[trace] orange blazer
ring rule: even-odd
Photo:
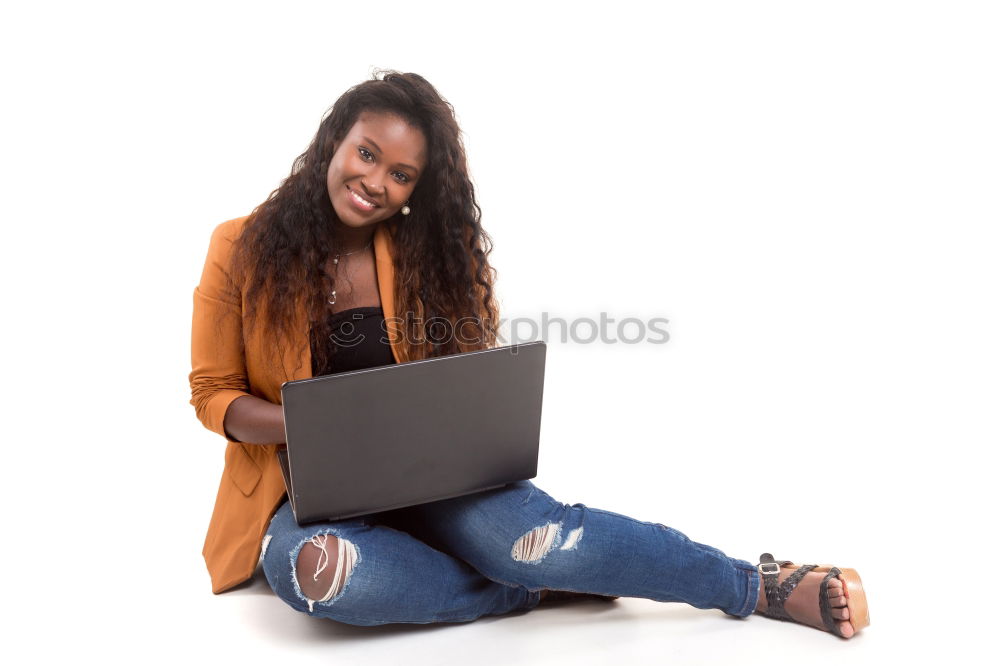
[[[242,217],[219,224],[213,231],[202,275],[193,297],[191,400],[198,418],[206,428],[227,439],[224,467],[203,550],[214,593],[221,593],[252,577],[260,556],[261,542],[271,518],[285,497],[285,487],[276,455],[278,445],[245,444],[229,440],[222,427],[226,411],[231,402],[243,395],[253,395],[276,404],[281,404],[280,388],[283,382],[312,377],[311,356],[308,340],[309,326],[303,305],[296,314],[300,337],[286,355],[281,368],[275,368],[264,359],[275,359],[274,344],[260,327],[244,340],[244,296],[231,278],[229,269],[233,245],[248,217]],[[386,320],[393,319],[394,275],[389,234],[380,222],[374,234],[374,244],[378,290]],[[391,335],[394,358],[399,362],[398,335]]]

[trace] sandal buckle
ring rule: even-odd
[[[760,563],[757,568],[761,575],[777,575],[780,571],[780,566],[775,562],[770,562],[766,563]],[[764,567],[774,567],[774,570],[765,570]]]

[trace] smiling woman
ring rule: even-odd
[[[402,210],[417,183],[426,159],[426,141],[422,132],[399,116],[388,113],[365,112],[361,115],[334,153],[327,175],[327,185],[330,199],[337,216],[341,235],[364,234],[364,227],[389,218],[397,211],[408,214]]]
[[[297,158],[287,179],[250,215],[220,224],[213,232],[201,280],[195,291],[192,342],[191,402],[204,426],[228,439],[224,469],[203,552],[217,594],[251,578],[259,559],[274,593],[297,611],[350,624],[457,622],[535,608],[544,599],[613,599],[622,596],[681,602],[743,618],[756,611],[818,627],[847,638],[867,623],[867,605],[856,571],[794,564],[763,556],[758,567],[691,540],[675,529],[580,504],[564,505],[525,479],[501,488],[379,513],[300,526],[291,512],[277,455],[285,433],[280,388],[285,381],[484,348],[496,344],[497,311],[489,239],[483,229],[453,109],[422,76],[386,71],[344,93],[333,106],[307,150]],[[330,456],[337,456],[335,431]]]
[[[479,209],[467,171],[465,152],[451,106],[419,75],[386,72],[345,92],[326,116],[309,148],[294,162],[291,175],[249,217],[233,250],[233,271],[245,285],[248,327],[261,323],[286,343],[278,345],[279,357],[298,333],[292,322],[298,299],[304,299],[315,341],[327,340],[331,332],[326,315],[353,307],[384,305],[377,287],[372,243],[378,228],[392,245],[393,303],[388,304],[400,322],[393,330],[394,350],[403,361],[485,347],[495,342],[498,317],[493,291],[494,273],[487,260],[491,241],[481,228]],[[463,336],[428,340],[428,320],[461,323]],[[313,344],[320,368],[331,350],[328,344]]]

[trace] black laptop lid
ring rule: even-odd
[[[287,382],[281,387],[288,449],[289,493],[298,523],[339,519],[468,494],[536,476],[544,373],[545,343],[540,341],[523,344]]]

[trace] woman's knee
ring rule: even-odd
[[[271,538],[263,555],[263,566],[266,578],[277,596],[293,608],[302,612],[314,612],[317,604],[332,605],[341,600],[353,587],[355,569],[361,561],[361,549],[357,531],[330,528],[318,528],[315,532],[299,534],[294,537]]]
[[[302,594],[309,602],[326,602],[340,595],[349,580],[357,561],[357,550],[353,542],[329,533],[315,534],[301,545],[295,564],[295,580]]]

